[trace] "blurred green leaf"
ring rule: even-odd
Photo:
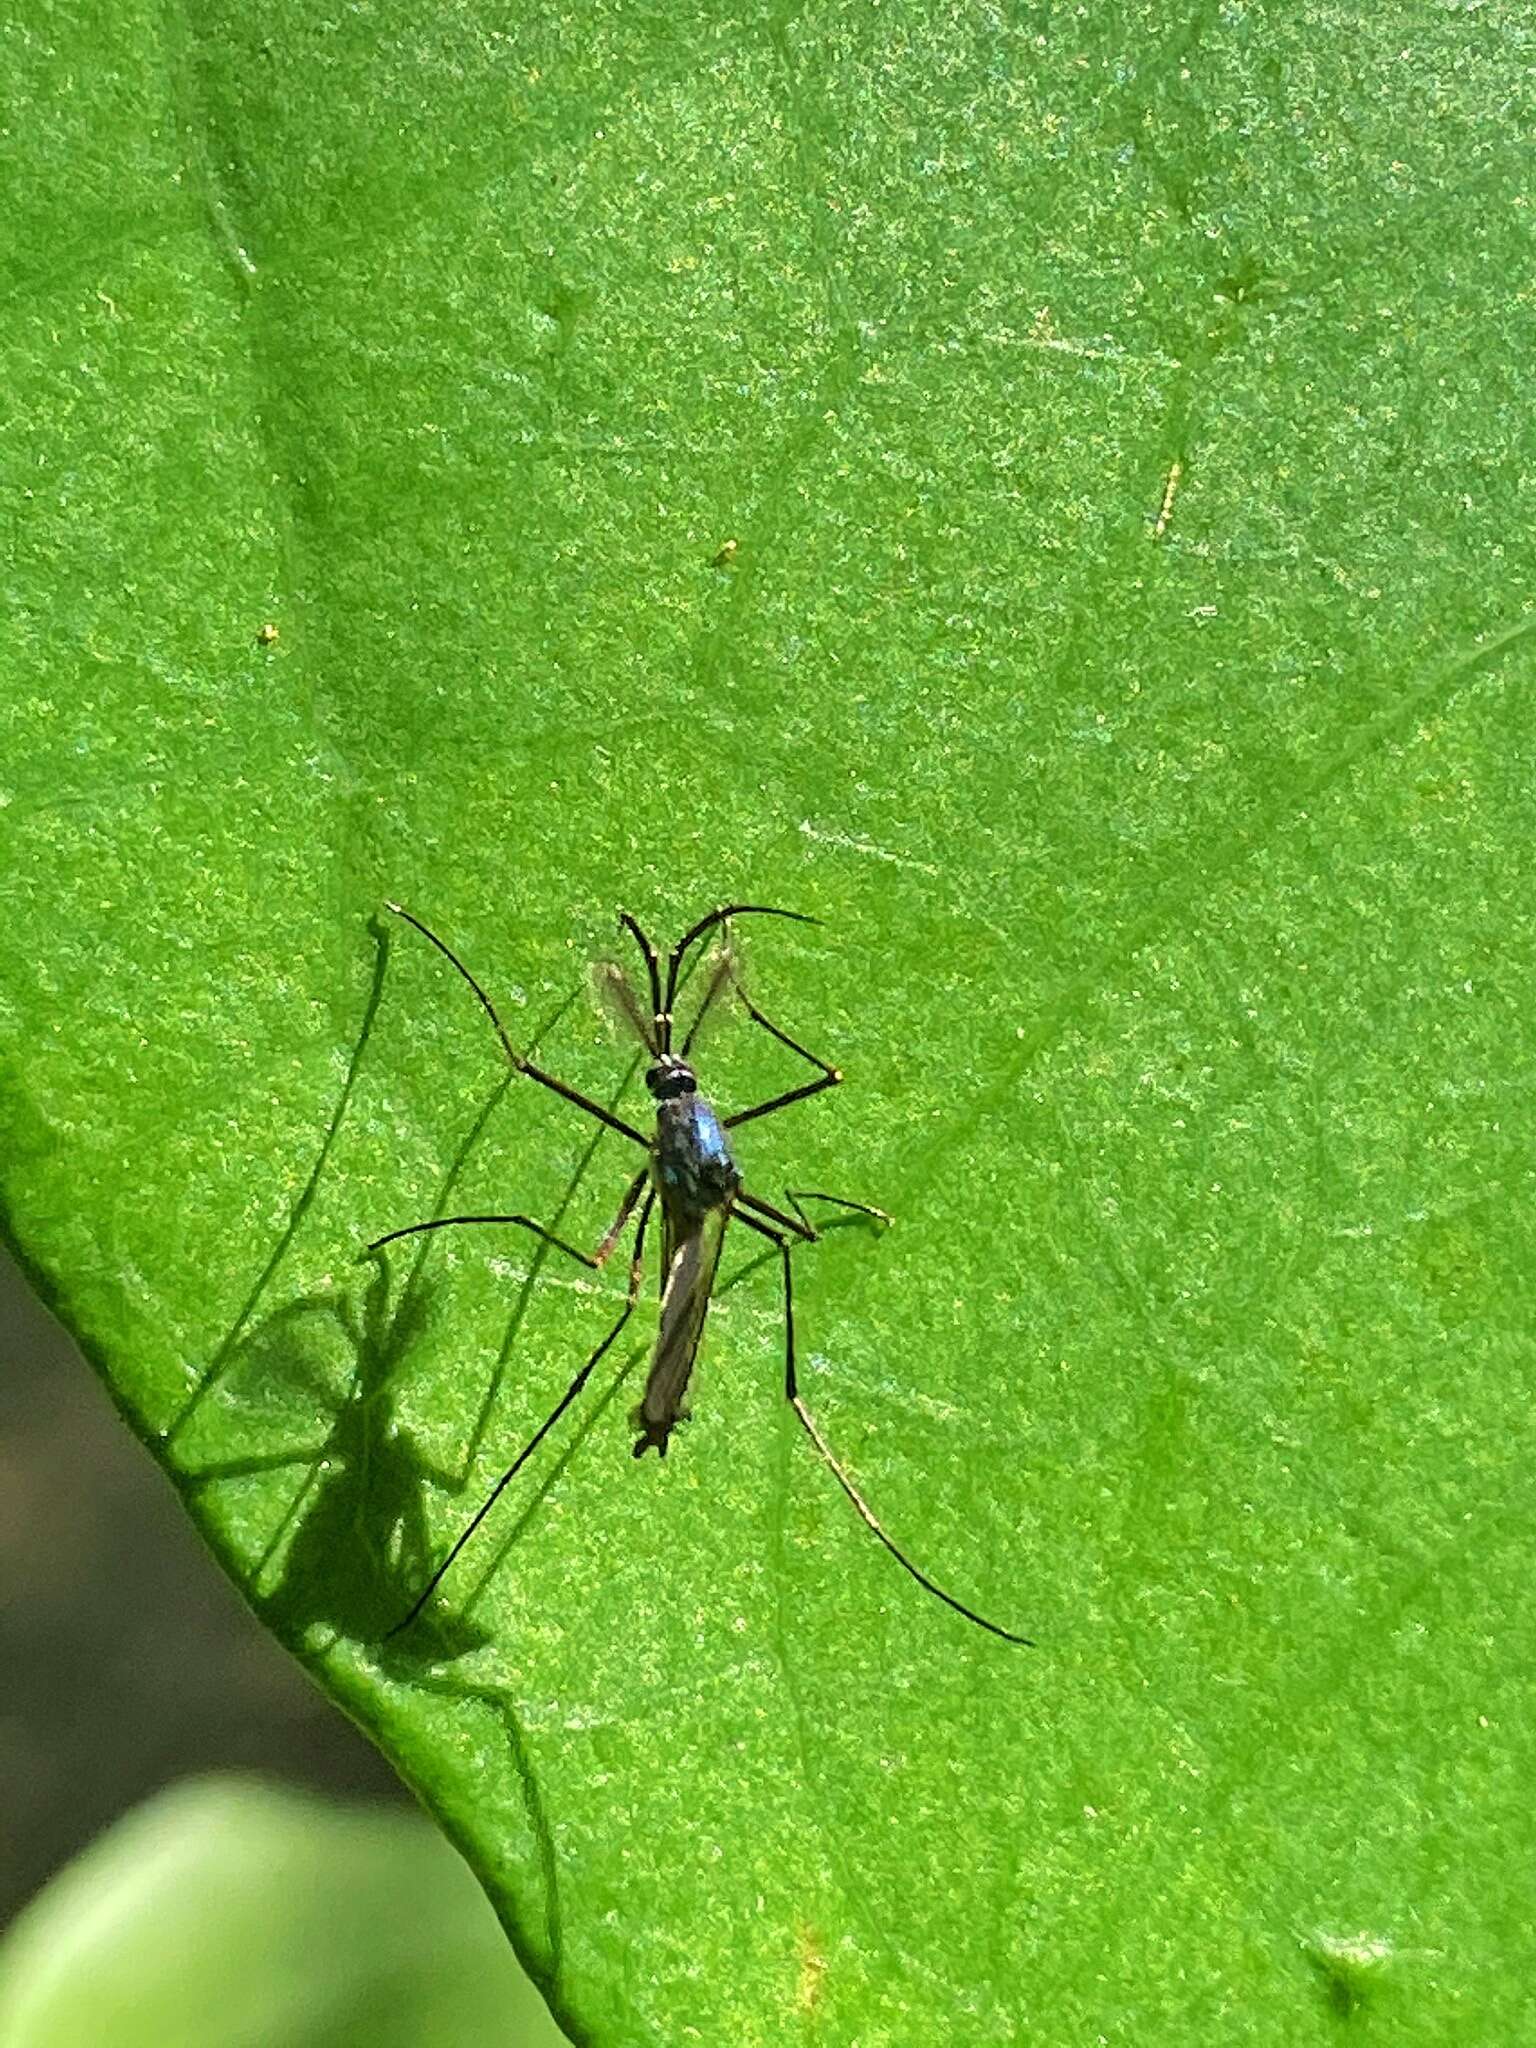
[[[84,2041],[134,2048],[423,2048],[426,2043],[541,2048],[563,2040],[511,1955],[461,1859],[418,1817],[326,1802],[247,1779],[189,1781],[145,1803],[75,1861],[28,1909],[0,1946],[0,2038],[8,2048],[79,2048]]]
[[[815,12],[208,9],[170,17],[122,5],[85,19],[48,9],[13,45],[22,283],[8,305],[12,504],[4,801],[12,895],[3,1122],[7,1229],[260,1613],[395,1758],[461,1845],[569,2029],[591,2043],[1111,2039],[1286,2045],[1386,2015],[1398,2041],[1521,2036],[1530,1851],[1527,1414],[1535,804],[1528,544],[1535,350],[1524,200],[1531,28],[1514,7],[983,10],[832,5]],[[382,1633],[608,1323],[614,1301],[509,1234],[449,1233],[359,1267],[363,1240],[437,1212],[512,1207],[594,1243],[633,1162],[532,1086],[509,1088],[471,995],[415,935],[369,924],[389,895],[444,930],[551,1067],[603,1094],[625,1061],[574,990],[622,902],[664,936],[724,898],[793,904],[827,921],[749,933],[752,984],[767,1012],[848,1071],[848,1088],[741,1133],[751,1183],[829,1187],[894,1211],[886,1239],[840,1230],[797,1264],[805,1390],[824,1428],[898,1538],[960,1595],[1039,1638],[1013,1651],[924,1599],[869,1539],[783,1409],[776,1278],[737,1243],[676,1454],[633,1463],[620,1393],[596,1387],[411,1634]],[[799,1074],[741,1023],[715,1033],[708,1078],[728,1107]],[[1336,1990],[1348,1954],[1370,1955],[1368,1994]]]

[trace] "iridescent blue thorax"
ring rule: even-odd
[[[672,1224],[685,1223],[729,1206],[742,1184],[724,1128],[709,1101],[698,1092],[694,1071],[676,1055],[662,1054],[646,1074],[647,1085],[656,1103],[657,1124],[652,1173],[666,1213]]]
[[[654,1170],[656,1184],[666,1211],[697,1216],[730,1203],[742,1183],[724,1130],[709,1101],[694,1091],[658,1101]]]

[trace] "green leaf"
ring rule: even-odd
[[[1536,806],[1527,538],[1535,357],[1521,135],[1532,123],[1529,26],[1513,7],[769,11],[137,10],[45,15],[13,44],[22,286],[8,304],[12,504],[4,795],[11,902],[3,1124],[6,1227],[259,1613],[391,1754],[466,1852],[559,2015],[584,2042],[1304,2041],[1379,2020],[1401,2041],[1520,2038],[1530,1850],[1528,1327]],[[796,1258],[802,1384],[819,1423],[893,1533],[946,1586],[1039,1644],[1002,1645],[924,1596],[868,1536],[783,1404],[778,1277],[734,1234],[685,1432],[664,1465],[628,1456],[641,1317],[411,1632],[383,1634],[613,1318],[623,1278],[592,1283],[518,1231],[441,1233],[357,1262],[368,1238],[435,1214],[511,1208],[595,1243],[635,1160],[504,1066],[470,992],[413,932],[376,921],[390,896],[438,927],[494,992],[515,1042],[607,1102],[628,1059],[576,992],[621,903],[666,937],[721,900],[786,904],[826,920],[744,932],[755,998],[849,1084],[740,1133],[750,1184],[826,1188],[891,1210],[892,1231],[837,1230]],[[731,1107],[808,1071],[738,1015],[707,1046],[708,1084]]]
[[[420,1816],[328,1803],[249,1780],[204,1778],[162,1793],[119,1822],[46,1889],[0,1944],[0,2035],[10,2048],[73,2048],[93,2039],[120,2048],[190,2048],[283,2042],[287,2048],[420,2048],[423,2043],[507,2042],[537,2048],[562,2040],[515,1963],[464,1865]]]

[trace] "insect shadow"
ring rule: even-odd
[[[358,1306],[348,1294],[319,1293],[297,1298],[255,1323],[226,1362],[225,1381],[246,1416],[246,1433],[269,1436],[268,1447],[178,1472],[179,1482],[190,1494],[292,1470],[303,1475],[245,1570],[246,1595],[278,1637],[307,1658],[324,1655],[330,1638],[376,1641],[427,1549],[425,1488],[453,1477],[435,1470],[396,1419],[393,1385],[399,1366],[431,1317],[432,1289],[423,1283],[390,1309],[387,1274],[377,1272]],[[286,1433],[282,1425],[260,1428],[262,1408],[287,1417],[300,1410],[321,1421],[325,1435],[302,1443],[270,1441]],[[460,1621],[437,1653],[460,1653],[484,1640]]]
[[[374,963],[368,996],[345,1076],[308,1175],[263,1266],[229,1328],[187,1396],[158,1437],[164,1455],[175,1470],[175,1445],[193,1423],[205,1399],[226,1378],[232,1362],[249,1340],[259,1305],[269,1292],[311,1208],[341,1132],[379,1012],[387,976],[393,933],[374,915],[368,926],[374,945]]]
[[[430,1568],[426,1490],[463,1491],[545,1256],[541,1247],[507,1317],[497,1361],[458,1468],[433,1464],[397,1412],[411,1351],[433,1321],[437,1295],[421,1252],[392,1300],[383,1257],[369,1257],[373,1271],[359,1290],[311,1291],[263,1312],[335,1152],[385,988],[392,933],[375,919],[370,926],[376,949],[371,987],[347,1070],[306,1180],[234,1322],[161,1436],[162,1453],[188,1497],[287,1471],[302,1475],[260,1544],[236,1572],[252,1605],[295,1653],[306,1659],[325,1654],[325,1633],[377,1645]],[[438,1616],[411,1641],[391,1645],[391,1663],[458,1656],[486,1640],[469,1622]],[[433,1207],[449,1205],[512,1078],[505,1074],[485,1098],[442,1176]],[[238,1414],[242,1453],[197,1460],[200,1438],[227,1440],[229,1413]],[[561,1199],[558,1214],[573,1199],[596,1148],[589,1145]],[[224,1405],[217,1424],[202,1410],[217,1389]],[[543,1028],[551,1029],[568,1005],[561,1005]]]
[[[179,1462],[178,1482],[191,1493],[296,1469],[302,1476],[244,1571],[247,1596],[280,1638],[305,1657],[325,1654],[325,1634],[377,1643],[430,1564],[425,1489],[460,1489],[463,1475],[432,1463],[397,1413],[410,1353],[435,1319],[437,1289],[420,1259],[393,1295],[384,1260],[375,1256],[359,1300],[349,1289],[309,1293],[251,1320],[221,1359],[219,1385],[238,1414],[249,1451],[199,1467]],[[449,1201],[507,1087],[509,1076],[486,1099],[443,1176],[437,1203]],[[411,1653],[454,1657],[487,1640],[471,1623],[439,1616]]]
[[[265,1311],[335,1154],[385,992],[394,931],[374,916],[368,926],[375,950],[370,985],[348,1065],[305,1182],[228,1331],[160,1436],[161,1455],[189,1496],[292,1469],[303,1475],[254,1556],[236,1572],[253,1607],[302,1662],[322,1665],[330,1636],[376,1646],[429,1567],[426,1488],[463,1490],[545,1254],[541,1246],[507,1321],[496,1366],[459,1471],[435,1467],[397,1417],[397,1392],[414,1345],[433,1319],[437,1298],[422,1255],[391,1299],[384,1259],[375,1255],[359,1300],[346,1290],[302,1294]],[[384,1668],[463,1709],[491,1716],[520,1789],[544,1887],[542,1936],[519,1948],[525,1964],[552,1995],[560,1973],[563,1922],[554,1834],[513,1693],[441,1668],[488,1639],[463,1617],[433,1613],[408,1637],[383,1645]],[[248,1448],[244,1455],[195,1463],[199,1413],[216,1389],[234,1404]],[[434,1207],[450,1202],[512,1077],[505,1074],[488,1093],[442,1176]],[[557,1214],[574,1198],[597,1146],[587,1147],[564,1191]],[[542,1027],[554,1028],[565,1004]]]
[[[729,1132],[839,1085],[842,1073],[769,1019],[746,993],[730,941],[732,918],[765,915],[813,924],[804,914],[758,905],[732,904],[698,919],[665,959],[632,916],[621,912],[619,922],[638,949],[645,971],[648,1005],[617,962],[600,962],[594,971],[598,992],[618,1021],[638,1039],[646,1059],[645,1084],[655,1107],[655,1129],[651,1136],[517,1052],[487,992],[447,942],[400,903],[386,907],[426,938],[469,986],[490,1022],[511,1067],[638,1147],[647,1157],[626,1188],[612,1225],[590,1254],[523,1213],[442,1215],[388,1232],[368,1246],[374,1254],[399,1241],[444,1229],[486,1225],[517,1227],[592,1272],[605,1266],[634,1218],[628,1285],[618,1316],[537,1430],[508,1466],[386,1638],[396,1639],[418,1621],[444,1578],[506,1490],[582,1392],[596,1367],[618,1340],[639,1303],[648,1227],[660,1208],[662,1244],[659,1326],[644,1392],[634,1413],[636,1458],[653,1449],[662,1457],[681,1421],[728,1225],[734,1220],[768,1243],[781,1268],[785,1336],[784,1395],[813,1447],[872,1534],[920,1587],[972,1624],[1005,1640],[1027,1646],[1030,1640],[983,1616],[939,1585],[889,1535],[830,1446],[799,1392],[796,1361],[792,1249],[821,1237],[803,1205],[813,1201],[882,1225],[890,1219],[873,1206],[813,1190],[785,1190],[786,1210],[747,1190],[731,1149]],[[728,992],[752,1022],[816,1071],[816,1077],[721,1119],[701,1091],[690,1056],[704,1020]],[[708,965],[702,997],[680,1046],[674,1050],[675,1005],[692,948],[713,931],[724,941]]]

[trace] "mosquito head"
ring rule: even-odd
[[[645,1083],[650,1093],[658,1101],[669,1100],[697,1092],[697,1080],[693,1069],[679,1056],[664,1053],[646,1070]]]

